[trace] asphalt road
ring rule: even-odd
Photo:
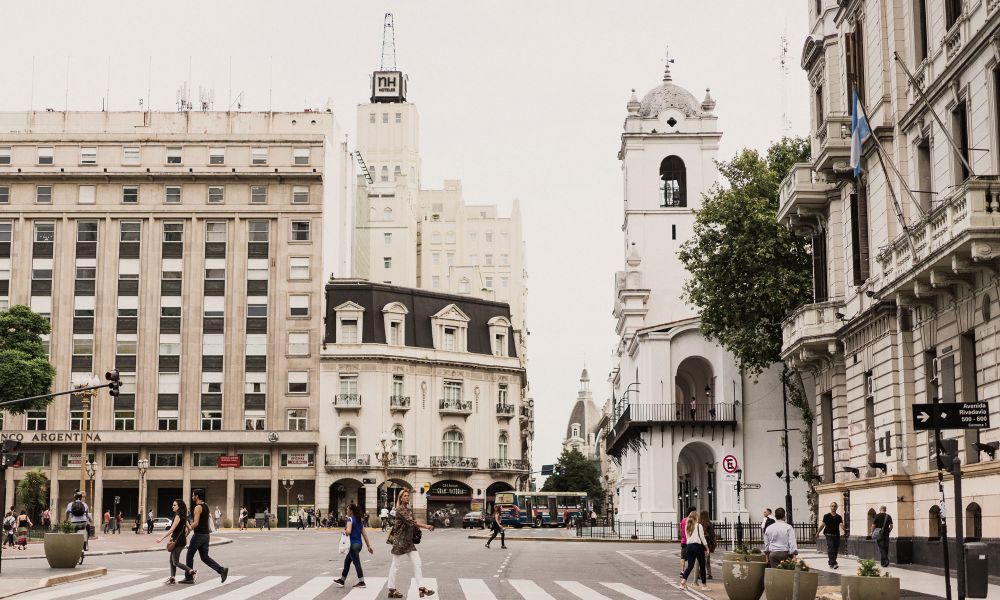
[[[619,543],[520,542],[512,540],[505,551],[500,549],[498,539],[488,551],[481,540],[468,538],[469,530],[427,531],[419,548],[427,586],[438,590],[437,598],[545,600],[557,599],[610,600],[639,600],[707,598],[696,592],[682,592],[676,588],[676,548],[671,546]],[[164,585],[168,572],[166,552],[88,557],[87,566],[105,566],[110,570],[107,577],[32,592],[16,598],[27,600],[116,600],[214,598],[226,600],[301,600],[337,598],[360,600],[386,597],[385,580],[391,555],[382,532],[370,533],[375,555],[363,554],[363,566],[369,586],[367,590],[350,590],[356,580],[353,570],[344,590],[332,585],[332,579],[340,575],[344,557],[336,552],[339,532],[278,530],[267,532],[224,533],[236,543],[211,548],[211,556],[230,569],[229,581],[220,587],[219,578],[196,559],[197,585]],[[410,598],[412,568],[407,560],[401,569],[397,588]],[[715,590],[722,591],[721,580],[712,581]]]

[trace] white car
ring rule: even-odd
[[[169,530],[172,523],[172,519],[160,517],[161,518],[155,518],[153,522],[153,527],[154,531],[165,531]]]

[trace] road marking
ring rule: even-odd
[[[362,589],[360,588],[353,589],[345,598],[345,600],[375,600],[382,591],[383,587],[387,581],[387,578],[381,577],[366,577],[366,581],[367,587]],[[288,600],[293,600],[292,595],[288,595]]]
[[[292,592],[282,597],[280,600],[311,600],[320,594],[328,587],[333,584],[334,577],[315,577]]]
[[[138,574],[130,574],[106,579],[102,578],[77,586],[61,586],[57,589],[45,591],[35,595],[28,595],[24,597],[33,600],[51,600],[68,596],[76,596],[82,592],[86,592],[116,585],[118,585],[144,578],[146,575]]]
[[[482,579],[459,579],[459,583],[466,598],[475,598],[478,600],[496,600],[496,597],[490,590]]]
[[[182,589],[172,593],[161,596],[156,600],[184,600],[194,596],[217,588],[223,586],[222,581],[213,577],[213,580],[205,583],[191,585],[189,584],[182,584]],[[244,578],[241,576],[233,576],[228,578],[229,582],[237,581]]]
[[[617,582],[613,583],[602,583],[600,584],[635,600],[659,600],[657,597],[642,591],[632,588],[626,584]]]
[[[512,579],[507,582],[526,600],[555,600],[555,598],[546,592],[532,580],[520,580]]]
[[[89,597],[83,600],[113,600],[160,587],[165,589],[166,585],[163,581],[158,579],[153,581],[148,582],[138,585],[126,587],[123,589],[119,589],[101,593]]]
[[[245,586],[216,597],[215,600],[248,600],[252,597],[273,587],[290,578],[287,576],[267,576]]]
[[[610,600],[609,598],[599,593],[594,591],[578,582],[572,581],[556,581],[555,583],[583,600]]]
[[[419,587],[417,584],[415,579],[412,579],[410,588],[407,596],[407,600],[419,600],[420,597],[419,592]],[[423,587],[430,589],[436,590],[437,586],[437,580],[433,578],[423,578]],[[435,593],[435,597],[439,597],[439,595]]]

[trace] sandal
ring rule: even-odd
[[[175,578],[173,577],[169,577],[165,582],[165,584],[170,585],[176,584]]]
[[[419,596],[422,598],[426,596],[432,596],[436,593],[434,592],[436,591],[428,589],[424,587],[420,587],[419,590]]]
[[[403,596],[398,590],[394,589],[389,589],[388,592],[388,598],[403,598]]]

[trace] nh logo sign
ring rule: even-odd
[[[376,91],[382,93],[395,93],[398,88],[398,74],[382,75],[377,76],[376,85]]]

